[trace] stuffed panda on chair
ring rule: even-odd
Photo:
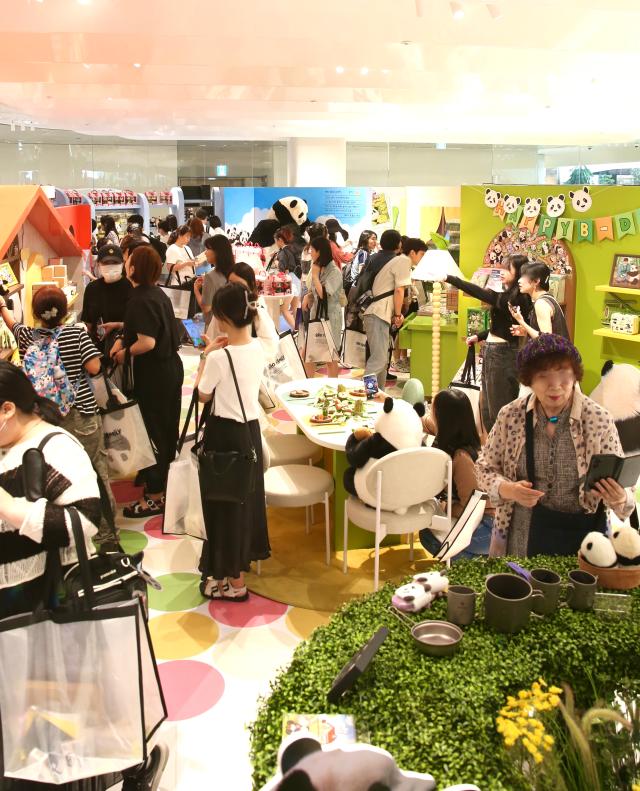
[[[423,428],[421,419],[425,413],[424,403],[420,402],[413,406],[403,400],[386,397],[384,407],[375,424],[375,433],[371,433],[368,429],[358,429],[349,436],[345,450],[350,467],[344,472],[344,486],[349,493],[356,496],[369,506],[376,507],[376,502],[365,486],[366,476],[371,466],[379,459],[397,450],[420,447],[423,442]],[[396,513],[406,513],[406,509],[396,509]]]
[[[259,221],[249,239],[250,243],[258,244],[260,247],[267,248],[274,244],[274,235],[279,228],[286,225],[295,227],[296,235],[301,237],[304,231],[309,224],[308,213],[308,206],[304,200],[295,196],[287,196],[278,200],[273,204],[268,217]]]

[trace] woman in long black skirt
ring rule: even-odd
[[[252,325],[257,313],[257,295],[238,283],[223,286],[214,296],[212,311],[223,334],[210,343],[203,353],[197,384],[201,402],[214,401],[205,429],[204,451],[242,451],[244,456],[255,450],[256,477],[253,491],[247,491],[244,503],[210,501],[206,499],[206,480],[201,480],[203,507],[208,544],[208,550],[202,559],[203,578],[200,589],[205,598],[244,601],[249,597],[243,576],[252,562],[270,557],[265,504],[258,394],[265,361],[260,340],[252,338]],[[240,487],[246,482],[238,481]]]

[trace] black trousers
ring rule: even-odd
[[[175,458],[179,435],[182,389],[184,374],[182,362],[176,352],[175,356],[166,361],[160,361],[156,367],[134,372],[134,396],[138,401],[149,437],[156,450],[157,463],[143,472],[141,477],[144,482],[146,490],[152,494],[165,491],[169,466]]]

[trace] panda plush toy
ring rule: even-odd
[[[591,399],[603,407],[613,416],[624,453],[628,456],[640,453],[640,368],[630,364],[615,364],[609,359],[604,365],[601,372],[601,381],[590,395]],[[631,524],[637,528],[638,524],[637,510],[631,516]]]
[[[374,496],[365,485],[367,474],[371,466],[379,459],[397,450],[420,447],[423,443],[424,432],[421,419],[425,413],[424,403],[419,402],[413,406],[403,400],[386,397],[383,409],[375,424],[375,433],[371,433],[368,429],[358,429],[349,436],[345,450],[350,467],[344,472],[344,483],[345,489],[371,507],[376,507],[376,501]],[[393,510],[400,515],[406,513],[407,509],[394,503],[390,509],[383,501],[382,506],[384,510]]]
[[[301,238],[306,228],[310,223],[308,217],[308,207],[305,201],[295,196],[287,196],[278,200],[273,204],[268,217],[259,221],[249,238],[250,243],[256,244],[265,249],[275,244],[274,235],[281,226],[290,226],[294,232],[294,236]]]
[[[594,531],[587,534],[583,540],[580,549],[580,554],[585,561],[591,565],[602,568],[613,568],[617,566],[618,561],[615,549],[609,537],[597,531]]]
[[[263,787],[261,791],[348,791],[435,791],[436,783],[431,775],[399,769],[393,757],[385,750],[366,744],[349,744],[338,748],[331,746],[324,749],[316,738],[305,732],[293,734],[283,741],[278,754],[278,771],[275,777]],[[442,791],[480,791],[476,785],[463,784]]]

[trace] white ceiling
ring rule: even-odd
[[[291,137],[343,137],[349,140],[522,144],[586,144],[640,139],[640,0],[492,0],[502,16],[494,20],[484,0],[460,0],[466,15],[455,21],[449,0],[242,0],[0,0],[0,122],[33,121],[39,126],[72,129],[79,133],[149,139],[281,139]]]

